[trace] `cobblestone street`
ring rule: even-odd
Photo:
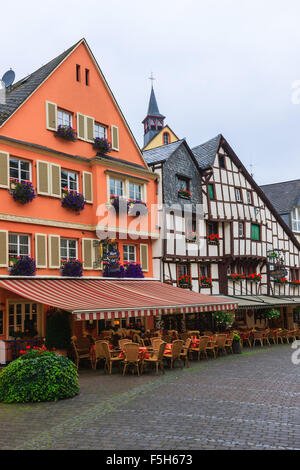
[[[299,408],[300,386],[300,366],[291,363],[292,345],[279,345],[264,348],[244,349],[242,355],[230,355],[213,360],[191,361],[190,368],[166,370],[166,374],[158,377],[148,371],[141,377],[129,375],[123,377],[115,370],[112,376],[105,376],[102,369],[95,371],[84,369],[80,371],[81,394],[73,399],[51,403],[15,405],[0,404],[0,420],[1,426],[0,449],[112,449],[116,450],[133,449],[179,449],[300,449],[300,413]]]

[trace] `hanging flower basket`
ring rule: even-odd
[[[213,315],[214,320],[215,320],[218,325],[222,325],[226,327],[231,326],[234,320],[234,314],[233,314],[226,312],[214,312]]]
[[[191,197],[191,193],[187,190],[179,190],[178,192],[178,196],[185,198],[186,198],[190,199]]]
[[[184,275],[180,277],[179,278],[179,287],[182,288],[191,288],[191,279],[189,275]]]
[[[219,234],[212,234],[207,237],[208,240],[208,244],[211,245],[219,245]]]
[[[25,204],[29,202],[32,202],[33,200],[36,196],[34,189],[31,182],[27,181],[19,181],[15,179],[10,179],[10,188],[11,188],[10,192],[12,195],[14,200],[22,204]]]
[[[199,237],[197,233],[193,231],[192,231],[188,232],[188,233],[186,237],[186,242],[191,243],[195,243],[199,241]]]
[[[249,281],[256,282],[261,282],[261,276],[262,278],[261,274],[254,273],[252,274],[247,275],[246,279]]]
[[[235,282],[236,281],[240,281],[246,279],[246,277],[245,273],[232,273],[227,276],[228,278],[229,279]]]
[[[133,216],[143,216],[148,214],[148,210],[145,202],[138,200],[129,199],[127,203],[127,207],[128,215]]]
[[[76,141],[76,133],[74,129],[70,126],[63,125],[59,125],[54,135],[57,137],[59,137],[69,141]]]
[[[36,271],[36,265],[34,260],[29,256],[20,256],[16,258],[16,260],[11,268],[10,273],[13,276],[34,276]]]
[[[84,209],[85,204],[85,200],[83,194],[78,193],[75,191],[64,188],[62,191],[62,205],[63,207],[76,212],[79,212]]]
[[[144,278],[144,275],[140,264],[136,263],[124,263],[125,267],[125,277],[134,278]]]
[[[82,262],[78,260],[62,260],[61,272],[62,276],[79,277],[83,276],[82,275]]]
[[[106,138],[102,138],[96,137],[94,140],[93,148],[104,154],[110,152],[111,148],[110,144]]]
[[[201,287],[204,288],[208,288],[212,287],[212,279],[210,277],[203,275],[200,280]]]

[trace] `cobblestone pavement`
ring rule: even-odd
[[[244,349],[242,355],[229,355],[213,360],[192,361],[189,368],[169,370],[158,378],[150,371],[139,377],[129,374],[123,378],[116,369],[112,376],[104,375],[102,368],[96,371],[85,369],[80,372],[80,395],[72,399],[48,403],[12,405],[0,404],[0,449],[104,449],[108,450],[141,449],[181,450],[200,449],[300,449],[300,366],[291,363],[292,345],[279,345],[264,348]]]

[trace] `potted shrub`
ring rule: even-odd
[[[27,181],[19,181],[11,178],[10,183],[10,192],[12,195],[14,200],[22,204],[27,204],[28,202],[32,202],[33,200],[36,196],[34,189],[31,182]]]
[[[83,194],[78,193],[75,191],[64,188],[62,191],[62,206],[70,210],[74,211],[78,213],[82,210],[84,209],[85,204],[85,200]]]
[[[102,138],[96,137],[94,140],[93,148],[104,154],[110,152],[111,148],[110,144],[106,138]]]
[[[82,262],[78,260],[62,260],[61,272],[62,276],[79,277],[83,276],[82,275]]]
[[[61,399],[71,398],[79,394],[78,375],[75,364],[67,358],[48,350],[44,347],[40,348],[36,347],[30,348],[28,345],[25,350],[20,351],[21,355],[19,358],[13,361],[0,372],[0,401],[7,403],[22,403],[31,402],[54,401]]]
[[[234,320],[234,314],[232,313],[222,311],[220,312],[214,312],[213,314],[213,318],[216,322],[217,325],[220,330],[220,331],[224,331],[230,326],[231,326]]]
[[[233,338],[232,345],[232,349],[234,354],[241,354],[241,346],[240,341],[241,339],[240,335],[236,334],[235,333]]]
[[[127,203],[127,210],[129,215],[132,216],[148,215],[148,210],[145,202],[138,200],[129,199]]]
[[[46,330],[46,336],[45,343],[47,348],[52,350],[54,347],[58,354],[66,355],[71,345],[71,337],[70,314],[64,311],[54,309],[50,309],[47,313]]]
[[[76,135],[75,131],[71,126],[63,125],[59,125],[54,135],[57,137],[59,137],[69,141],[76,141]]]
[[[36,265],[34,260],[29,256],[18,256],[13,263],[12,267],[10,269],[10,274],[14,276],[34,276],[36,271]]]
[[[280,316],[280,311],[276,309],[272,308],[264,312],[264,318],[270,320],[275,320],[279,318]]]

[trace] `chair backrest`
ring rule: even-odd
[[[176,358],[180,356],[181,352],[182,351],[184,342],[181,340],[175,340],[172,344],[172,358]]]
[[[96,341],[95,342],[95,355],[96,359],[104,357],[104,358],[106,357],[105,352],[103,345],[103,343],[109,344],[104,340],[98,340]]]
[[[134,333],[132,337],[132,341],[135,343],[139,343],[141,342],[141,338],[139,334],[138,333]]]
[[[78,338],[73,336],[71,339],[71,342],[76,353],[76,354],[80,355],[81,354],[86,354],[90,351],[91,343],[89,339],[87,338]]]
[[[139,344],[135,343],[128,343],[124,345],[124,353],[127,360],[128,361],[132,361],[136,362],[138,360],[139,352]]]
[[[219,334],[216,338],[216,342],[218,347],[223,347],[225,344],[227,338],[226,334]]]
[[[191,338],[186,338],[184,345],[184,349],[187,349],[187,351],[190,347],[192,341]]]
[[[263,338],[263,333],[258,331],[254,332],[253,331],[253,335],[254,339],[259,339]]]
[[[198,330],[190,330],[187,332],[190,337],[192,336],[196,336],[199,337],[200,335],[200,331]]]
[[[162,339],[158,338],[151,338],[151,343],[154,350],[158,350],[161,343],[164,342]]]
[[[201,336],[199,340],[199,344],[198,346],[201,351],[206,349],[208,344],[210,340],[210,337],[208,336]]]
[[[124,344],[133,342],[132,341],[131,339],[124,338],[126,339],[121,339],[118,341],[119,347],[122,350],[124,346]]]
[[[108,343],[105,341],[103,341],[101,346],[103,350],[105,359],[108,361],[110,361],[111,356]]]
[[[163,360],[163,356],[165,351],[166,345],[168,343],[166,343],[162,341],[159,346],[157,357],[158,360],[161,361]]]

